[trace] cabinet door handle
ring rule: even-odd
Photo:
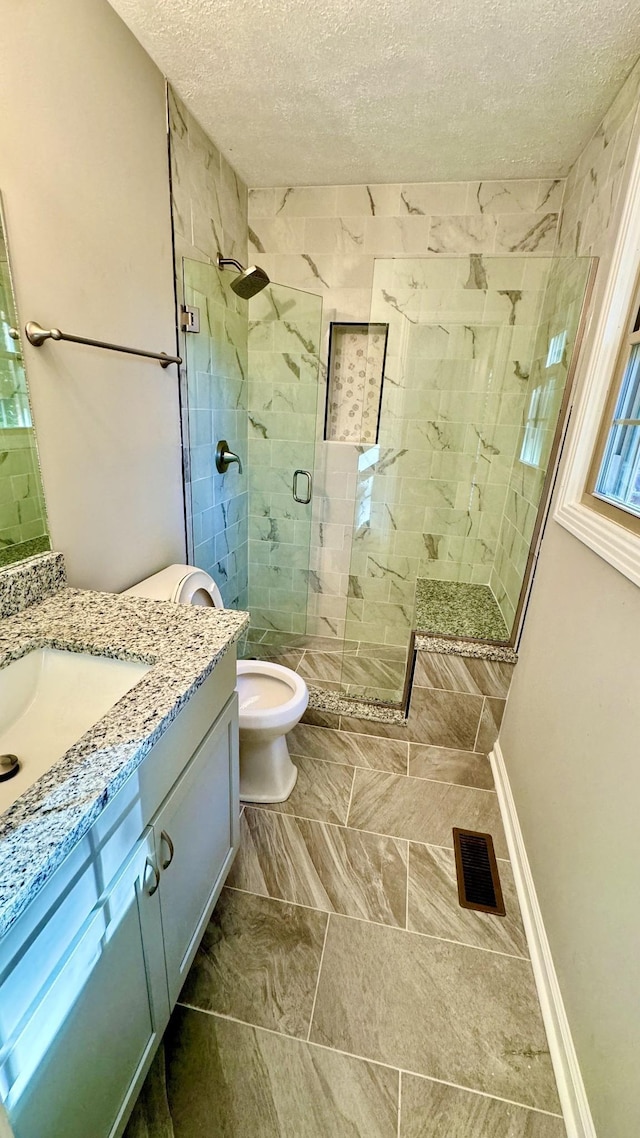
[[[144,876],[146,879],[147,869],[152,869],[154,876],[154,882],[152,886],[147,886],[146,891],[148,896],[153,896],[159,887],[160,879],[160,875],[156,866],[151,858],[147,857],[145,865],[145,871]]]
[[[168,848],[169,854],[168,858],[161,863],[162,870],[166,870],[170,865],[173,859],[175,851],[173,843],[168,833],[164,829],[161,832],[161,841],[165,842]]]

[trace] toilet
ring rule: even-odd
[[[241,801],[271,803],[286,801],[295,786],[298,770],[290,758],[285,735],[299,722],[308,704],[309,694],[305,681],[290,669],[270,661],[240,660],[237,665],[237,690],[239,702],[240,768],[240,797]],[[164,569],[127,590],[124,594],[159,600],[218,608],[224,607],[219,589],[208,573],[191,566],[176,564]]]

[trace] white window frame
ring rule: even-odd
[[[556,507],[553,516],[556,521],[634,583],[640,586],[640,536],[589,507],[582,499],[599,433],[604,410],[618,358],[623,337],[627,334],[630,309],[634,298],[640,266],[640,142],[636,139],[636,149],[600,310],[596,315],[596,323],[589,357],[586,364],[581,392],[575,403],[567,440],[566,459],[561,473]]]

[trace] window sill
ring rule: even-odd
[[[554,515],[555,520],[631,581],[640,586],[640,537],[624,527],[601,515],[580,502],[565,502],[559,505]]]

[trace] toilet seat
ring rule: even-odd
[[[284,727],[294,716],[301,717],[308,704],[309,693],[305,681],[291,670],[271,661],[241,660],[237,663],[240,726],[249,729],[277,728]]]

